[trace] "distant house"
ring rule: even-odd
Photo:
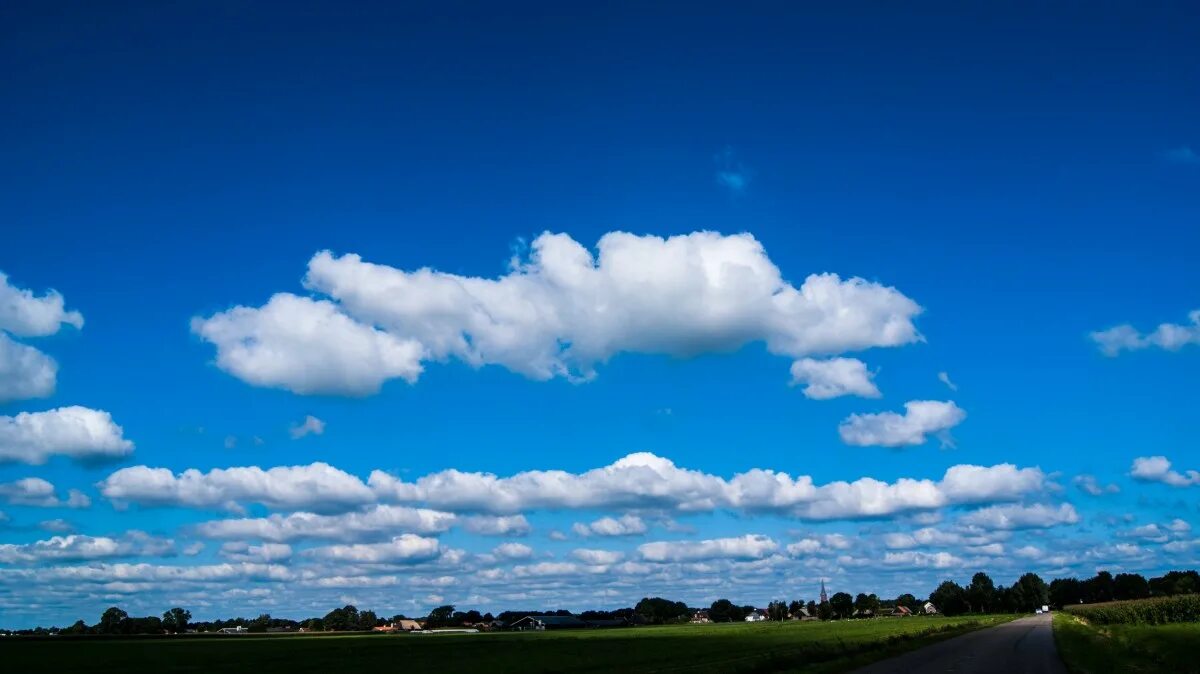
[[[881,609],[878,615],[881,617],[904,617],[912,615],[912,611],[905,606],[896,606],[896,607],[885,609]]]
[[[745,616],[744,621],[749,622],[759,622],[768,620],[768,613],[766,609],[759,609],[755,608]]]
[[[510,624],[511,629],[518,631],[536,631],[583,628],[589,627],[588,623],[574,616],[542,615],[527,616]]]
[[[789,614],[789,618],[796,620],[803,620],[810,617],[810,616],[806,607],[800,607],[797,611]]]
[[[931,615],[933,614],[937,614],[938,612],[937,608],[930,602],[926,602],[922,608],[922,613]]]
[[[423,624],[415,620],[407,619],[402,619],[394,622],[393,627],[395,631],[411,631],[423,629]]]
[[[387,624],[383,625],[379,625],[372,628],[372,632],[392,632],[396,631],[396,627],[392,624]]]
[[[248,628],[238,625],[240,626],[228,627],[219,629],[217,632],[227,634],[244,633],[248,631]]]
[[[711,622],[711,619],[708,610],[701,609],[694,612],[690,620],[691,623],[698,624],[706,624]]]

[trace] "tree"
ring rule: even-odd
[[[829,601],[819,603],[816,613],[820,620],[831,620],[834,616],[834,610]]]
[[[72,635],[83,635],[88,633],[88,627],[84,621],[80,619],[75,622],[74,624],[69,627],[65,628],[60,631],[61,634]]]
[[[968,611],[968,605],[964,589],[953,581],[947,580],[938,586],[930,596],[929,601],[943,614],[949,616],[959,615]]]
[[[1058,609],[1067,606],[1082,603],[1084,595],[1084,583],[1075,578],[1052,579],[1048,589],[1050,604]]]
[[[804,616],[802,612],[805,608],[805,603],[801,600],[793,600],[788,607],[788,611],[791,617],[799,619]]]
[[[364,610],[359,613],[359,618],[357,626],[357,629],[361,631],[370,631],[380,623],[375,612],[368,610]]]
[[[443,605],[430,611],[426,623],[426,627],[440,627],[450,625],[452,621],[455,609],[454,605]]]
[[[1170,571],[1163,576],[1150,579],[1149,583],[1153,596],[1169,596],[1183,594],[1192,594],[1200,591],[1200,575],[1194,570],[1186,571]]]
[[[177,607],[170,609],[163,614],[162,621],[164,628],[169,631],[176,634],[185,632],[191,618],[191,613],[183,608]]]
[[[1019,612],[1032,612],[1049,602],[1048,585],[1035,573],[1026,573],[1020,577],[1011,589],[1014,597],[1015,610]]]
[[[110,607],[104,611],[97,626],[99,632],[103,634],[119,634],[124,632],[126,622],[128,618],[128,613],[117,607]]]
[[[744,620],[744,614],[740,608],[727,599],[719,599],[710,606],[709,613],[709,619],[713,622],[738,622]]]
[[[1112,601],[1114,598],[1113,577],[1111,573],[1107,571],[1099,571],[1096,576],[1084,582],[1085,588],[1084,597],[1085,603],[1091,603]]]
[[[686,604],[682,602],[673,602],[660,597],[644,598],[633,608],[635,612],[651,624],[661,624],[686,620],[690,615]]]
[[[345,607],[334,609],[322,619],[323,628],[327,631],[350,631],[356,629],[358,624],[358,611],[356,607],[352,605],[347,605]]]
[[[995,584],[986,573],[978,572],[972,578],[971,584],[966,589],[966,598],[971,610],[978,613],[984,613],[992,608],[995,592]]]
[[[783,621],[787,619],[788,613],[788,608],[786,603],[782,601],[773,601],[768,604],[768,619],[774,621]]]
[[[839,619],[847,619],[853,614],[854,600],[848,593],[842,592],[838,592],[831,597],[829,603],[833,611]]]
[[[1115,576],[1113,582],[1114,598],[1118,600],[1135,599],[1140,599],[1150,597],[1150,587],[1148,582],[1144,577],[1139,574],[1131,573],[1122,573]]]
[[[256,633],[265,633],[268,629],[270,627],[272,618],[269,614],[264,613],[259,615],[258,617],[251,621],[248,627],[248,631]]]
[[[810,600],[807,604],[807,609],[809,617],[818,617],[818,608],[817,604],[814,600]]]
[[[855,611],[862,617],[873,616],[878,610],[880,606],[880,599],[874,594],[870,594],[860,593],[855,597],[853,606]]]
[[[913,595],[909,593],[905,593],[898,596],[895,602],[897,606],[904,606],[914,613],[918,612],[921,606],[921,602]]]

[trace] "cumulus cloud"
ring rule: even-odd
[[[828,535],[806,537],[787,545],[785,549],[788,554],[794,557],[802,557],[834,552],[849,549],[851,545],[849,538],[841,534],[826,534]]]
[[[1091,333],[1090,337],[1103,354],[1112,357],[1119,355],[1123,351],[1132,351],[1155,347],[1170,351],[1177,351],[1188,345],[1200,343],[1200,309],[1188,312],[1188,324],[1162,323],[1151,333],[1142,333],[1131,325],[1124,324],[1105,330]]]
[[[527,559],[533,555],[533,549],[526,545],[513,542],[508,542],[498,545],[493,551],[493,555],[501,559]]]
[[[54,360],[37,349],[14,341],[4,333],[0,331],[0,403],[15,400],[49,397],[55,391],[58,366]]]
[[[965,564],[962,558],[948,552],[938,552],[930,553],[919,551],[905,551],[903,552],[885,552],[883,560],[883,564],[891,567],[944,569],[961,567]]]
[[[1119,493],[1120,489],[1118,485],[1114,484],[1101,485],[1094,476],[1087,474],[1082,474],[1075,477],[1073,481],[1076,486],[1082,491],[1093,496],[1098,496]]]
[[[78,535],[55,536],[49,539],[26,544],[0,544],[0,564],[22,564],[89,560],[121,556],[159,556],[173,552],[174,546],[173,541],[149,536],[141,532],[133,531],[120,538],[98,537]]]
[[[81,491],[74,489],[69,490],[67,499],[59,499],[53,484],[41,478],[24,478],[10,483],[0,483],[0,498],[9,504],[39,507],[53,507],[86,508],[91,505],[90,498]]]
[[[528,534],[532,529],[531,525],[523,515],[500,516],[491,516],[477,515],[466,518],[463,522],[463,527],[469,532],[481,535],[492,536],[523,536]]]
[[[361,257],[320,252],[310,260],[304,286],[330,299],[311,299],[281,292],[260,308],[243,306],[193,321],[193,332],[217,347],[217,366],[253,385],[282,387],[298,393],[371,394],[391,377],[415,381],[426,361],[460,360],[474,367],[494,364],[539,381],[559,377],[581,382],[596,376],[596,367],[620,352],[682,356],[733,351],[751,342],[763,342],[771,353],[796,358],[907,344],[922,339],[912,322],[922,308],[897,290],[858,278],[842,279],[834,274],[812,274],[798,288],[787,282],[755,237],[701,232],[667,238],[612,232],[600,238],[596,255],[567,235],[545,233],[534,240],[529,260],[516,260],[510,273],[494,278],[469,277],[423,269],[408,271],[362,261]]]
[[[437,539],[423,537],[411,534],[403,534],[385,543],[338,545],[309,549],[308,554],[318,558],[334,561],[356,563],[395,563],[404,564],[430,561],[438,557],[441,551],[441,547]]]
[[[592,566],[605,566],[617,563],[624,557],[623,553],[617,551],[593,549],[581,549],[574,549],[571,554],[574,558],[583,563]]]
[[[196,525],[197,534],[206,538],[262,540],[280,542],[313,539],[344,541],[357,541],[400,533],[433,534],[447,531],[457,520],[456,515],[432,510],[386,505],[377,505],[365,510],[333,515],[324,515],[308,512],[297,512],[286,515],[274,514],[266,517],[217,520]]]
[[[78,311],[66,311],[64,299],[58,292],[51,290],[40,296],[27,289],[20,289],[10,284],[7,275],[0,271],[0,330],[19,337],[37,337],[55,334],[64,323],[81,329],[83,325],[83,317]]]
[[[251,545],[245,542],[231,541],[222,545],[219,551],[221,556],[232,561],[240,562],[265,563],[284,561],[292,557],[293,551],[290,545],[279,543],[265,543],[258,545]]]
[[[624,536],[644,534],[647,530],[647,526],[641,518],[635,515],[627,514],[618,519],[611,517],[604,517],[590,523],[575,523],[572,530],[578,535],[587,537],[591,535],[604,536]]]
[[[123,437],[123,429],[115,423],[108,412],[71,405],[43,412],[22,412],[14,416],[0,416],[0,462],[19,462],[36,465],[44,463],[52,456],[64,456],[79,460],[89,461],[120,458],[132,452],[134,444]]]
[[[211,508],[239,511],[244,503],[259,503],[274,509],[328,511],[346,509],[375,501],[374,493],[358,478],[324,463],[319,462],[304,466],[279,466],[265,470],[255,466],[212,470],[206,473],[191,468],[177,475],[167,469],[138,466],[120,469],[98,484],[101,494],[118,504],[133,503],[155,506],[175,506]]]
[[[869,398],[878,398],[882,395],[873,381],[874,373],[870,372],[862,361],[852,358],[834,358],[822,360],[804,358],[793,363],[791,370],[793,385],[805,384],[803,392],[807,398],[822,400],[847,395],[853,395]]]
[[[1172,463],[1164,456],[1141,457],[1135,458],[1129,475],[1138,480],[1148,482],[1159,482],[1176,487],[1194,486],[1200,484],[1200,471],[1188,470],[1182,473],[1171,469]]]
[[[944,433],[966,419],[966,413],[952,401],[910,401],[905,404],[905,413],[886,412],[871,414],[853,414],[843,421],[838,428],[841,438],[846,444],[858,446],[880,446],[893,447],[924,444],[930,434]]]
[[[289,433],[292,439],[299,439],[311,434],[314,435],[323,435],[326,425],[324,421],[312,415],[306,415],[305,419],[301,423],[295,424],[289,429]]]
[[[750,534],[738,537],[724,538],[695,541],[661,541],[642,544],[637,549],[642,559],[651,562],[689,562],[719,559],[733,559],[746,560],[761,559],[775,553],[779,547],[775,541],[767,536]]]
[[[960,520],[962,524],[981,527],[987,529],[1007,530],[1037,528],[1047,528],[1065,524],[1074,524],[1080,520],[1078,514],[1072,504],[1064,503],[1057,507],[1041,504],[1028,506],[1016,505],[994,506],[974,511],[963,516]]]

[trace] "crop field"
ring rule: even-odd
[[[464,635],[361,634],[230,636],[188,635],[173,637],[115,638],[94,637],[8,638],[0,642],[5,670],[17,672],[205,672],[233,670],[263,672],[374,670],[381,668],[446,672],[477,671],[492,674],[554,672],[780,672],[825,672],[840,671],[948,637],[1010,620],[1012,616],[932,617],[833,622],[806,622],[668,626],[530,633],[499,633]]]
[[[1102,674],[1122,672],[1167,672],[1200,673],[1200,664],[1195,655],[1195,645],[1200,642],[1200,597],[1186,595],[1180,596],[1076,606],[1056,615],[1054,621],[1055,639],[1064,662],[1074,674]]]

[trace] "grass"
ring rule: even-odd
[[[533,633],[499,633],[468,635],[310,635],[209,637],[205,635],[115,639],[98,637],[29,639],[7,638],[0,642],[5,670],[17,672],[203,672],[241,670],[264,672],[401,669],[445,672],[480,671],[492,674],[559,672],[826,672],[841,671],[969,631],[1011,620],[1011,616],[933,617],[834,622],[808,622],[695,625]]]
[[[1196,648],[1200,641],[1200,623],[1176,623],[1161,625],[1120,624],[1094,625],[1076,615],[1060,611],[1054,618],[1054,634],[1060,655],[1073,674],[1157,673],[1161,672],[1200,673],[1200,663],[1196,656]]]

